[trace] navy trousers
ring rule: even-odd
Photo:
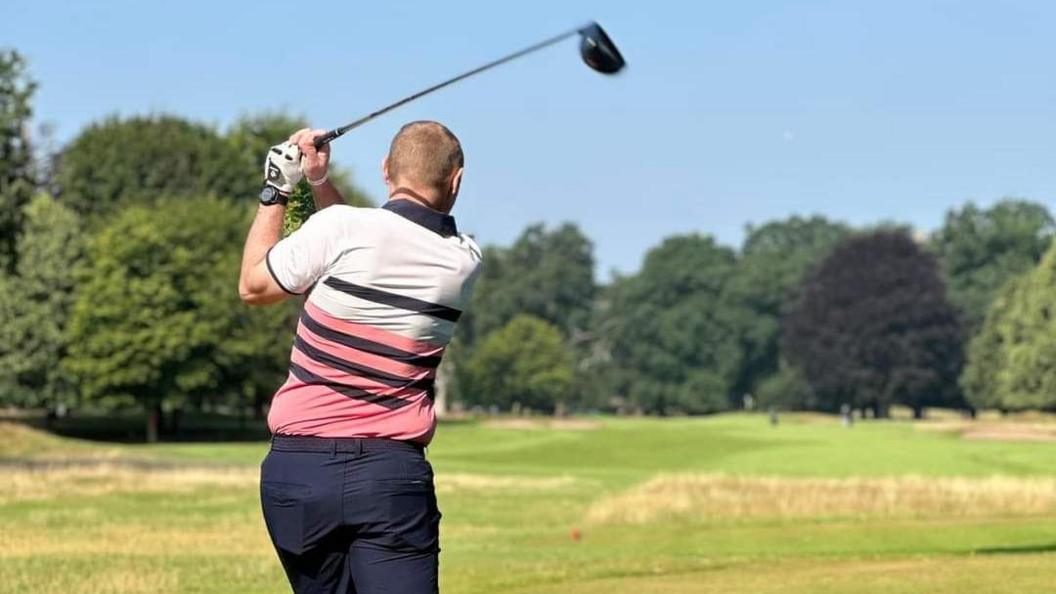
[[[311,437],[273,436],[271,449],[261,466],[261,493],[264,521],[295,594],[377,593],[434,594],[438,592],[439,523],[441,516],[436,503],[432,469],[420,445],[391,440],[358,438],[331,439]]]

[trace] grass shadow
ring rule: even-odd
[[[971,553],[977,555],[988,555],[992,556],[1001,555],[1021,555],[1045,553],[1051,553],[1056,552],[1056,543],[1050,543],[1048,544],[1020,545],[1012,546],[985,547],[971,550]]]
[[[122,443],[143,443],[145,439],[145,416],[141,413],[128,411],[111,413],[80,412],[66,417],[50,419],[43,415],[20,415],[16,417],[0,417],[0,421],[11,421],[59,436],[99,442]],[[256,419],[248,415],[243,417],[214,413],[188,412],[179,416],[176,422],[170,417],[162,427],[160,437],[163,442],[262,442],[271,437],[265,419]]]

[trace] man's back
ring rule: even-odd
[[[481,265],[481,251],[468,236],[460,235],[451,216],[463,175],[464,156],[459,140],[438,122],[411,122],[396,134],[381,168],[390,200],[380,209],[349,208],[328,176],[329,146],[314,146],[324,130],[302,130],[269,150],[265,163],[266,185],[244,251],[238,291],[246,303],[263,306],[306,293],[291,354],[290,373],[273,398],[268,420],[273,433],[271,448],[261,467],[261,499],[265,524],[294,592],[298,594],[332,594],[336,592],[437,594],[440,521],[432,470],[424,451],[434,432],[433,389],[442,355],[468,302]],[[304,174],[319,211],[287,238],[280,239],[286,199]]]
[[[436,423],[432,403],[436,369],[460,316],[467,305],[481,262],[480,249],[469,237],[458,233],[454,219],[410,200],[392,200],[378,209],[332,206],[314,215],[299,231],[277,244],[267,256],[268,267],[278,284],[291,293],[309,292],[299,324],[291,358],[290,374],[273,399],[268,423],[273,433],[330,437],[382,437],[428,443]]]

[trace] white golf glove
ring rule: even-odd
[[[281,193],[285,195],[291,194],[303,176],[301,169],[301,154],[297,145],[287,142],[270,147],[265,162],[265,183],[275,188]]]

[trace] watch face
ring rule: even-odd
[[[270,186],[265,186],[261,192],[260,197],[261,203],[268,205],[273,204],[277,201],[278,195],[278,191],[274,187]]]

